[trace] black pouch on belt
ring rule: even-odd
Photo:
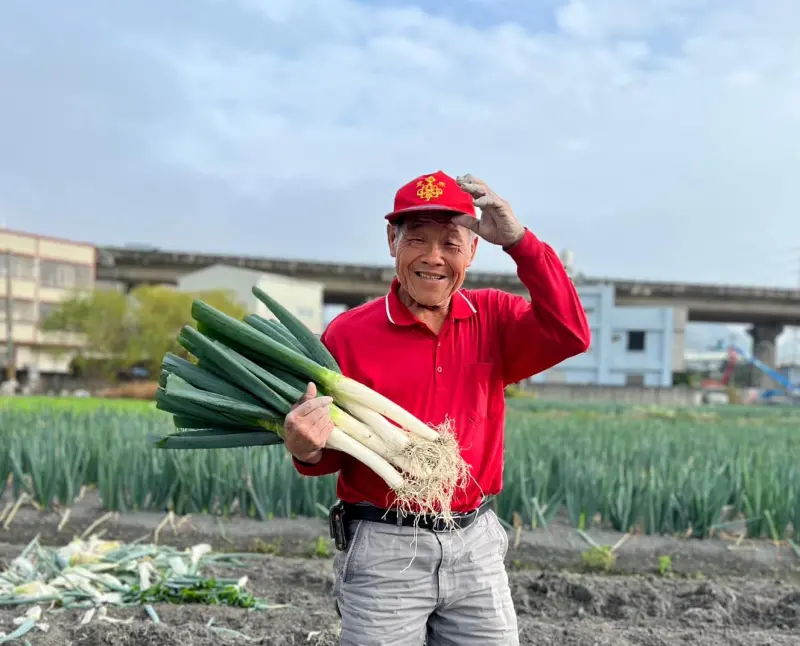
[[[344,505],[339,500],[331,509],[329,515],[329,520],[330,536],[334,541],[337,550],[342,551],[346,549],[349,541],[347,536]]]

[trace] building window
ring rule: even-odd
[[[625,385],[633,387],[645,387],[645,382],[644,375],[638,374],[630,374],[625,376]]]
[[[34,257],[11,254],[11,277],[15,279],[35,280],[36,276],[36,261]],[[7,273],[8,257],[4,253],[0,259],[0,276],[5,277]]]
[[[627,331],[627,350],[633,352],[640,352],[645,350],[645,331]]]
[[[11,304],[12,314],[12,322],[32,323],[36,320],[35,311],[35,305],[33,301],[30,301],[14,299]],[[0,321],[6,322],[6,314],[7,300],[4,298],[0,298]]]
[[[41,322],[45,320],[51,313],[59,309],[62,305],[61,303],[39,302],[39,321]]]
[[[40,282],[42,286],[46,287],[66,289],[83,288],[91,286],[92,274],[90,266],[46,259],[40,260]]]

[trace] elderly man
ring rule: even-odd
[[[504,562],[509,537],[487,502],[501,491],[503,478],[504,386],[526,379],[588,349],[591,335],[580,300],[556,253],[519,222],[508,203],[477,178],[468,175],[457,180],[439,172],[416,178],[397,191],[393,211],[386,216],[389,252],[395,261],[396,276],[386,296],[340,314],[321,337],[346,374],[388,397],[425,422],[438,426],[449,416],[471,474],[469,484],[453,498],[459,526],[453,531],[423,517],[415,529],[413,518],[391,512],[391,491],[377,475],[349,456],[324,447],[332,426],[328,412],[331,398],[318,397],[312,383],[286,420],[285,443],[300,474],[314,476],[339,472],[337,491],[340,501],[331,512],[332,534],[340,537],[335,563],[335,602],[342,621],[342,644],[355,646],[427,644],[431,646],[512,645],[520,643]],[[480,239],[501,247],[512,260],[532,300],[494,289],[467,290],[461,289]]]

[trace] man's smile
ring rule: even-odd
[[[416,271],[415,274],[418,277],[426,281],[435,282],[445,280],[446,276],[441,275],[428,272]]]

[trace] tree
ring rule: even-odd
[[[119,374],[136,367],[146,368],[154,377],[159,374],[161,360],[166,352],[171,352],[186,357],[187,353],[175,340],[183,325],[197,326],[191,315],[191,306],[194,299],[200,299],[217,309],[239,319],[246,315],[246,309],[225,290],[212,290],[192,293],[179,291],[167,286],[139,286],[127,294],[111,290],[98,290],[76,293],[59,305],[40,325],[43,331],[64,331],[79,334],[84,337],[84,344],[75,359],[76,365],[87,374],[113,380]]]

